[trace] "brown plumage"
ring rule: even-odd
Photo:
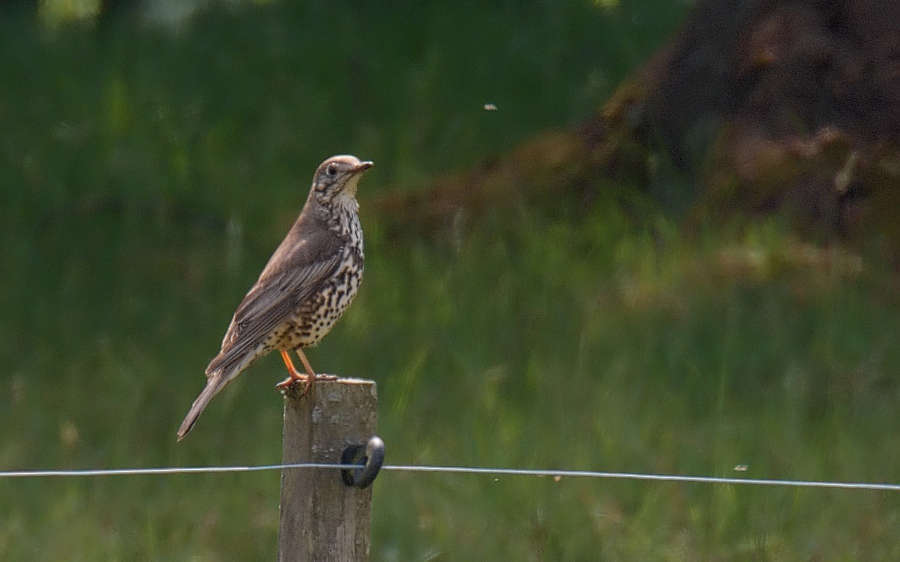
[[[279,349],[291,377],[277,385],[283,388],[297,381],[306,381],[308,390],[317,377],[301,349],[315,344],[326,335],[351,302],[360,285],[363,268],[363,238],[358,216],[358,204],[355,197],[360,174],[372,166],[372,162],[363,162],[353,156],[335,156],[324,161],[315,173],[309,195],[298,218],[238,307],[223,340],[220,352],[211,361],[206,369],[207,385],[196,399],[178,431],[178,440],[183,439],[212,398],[254,361],[275,349]],[[306,370],[305,376],[295,369],[287,353],[295,349]]]

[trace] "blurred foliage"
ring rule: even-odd
[[[364,289],[344,320],[309,358],[321,370],[377,379],[388,462],[587,469],[731,475],[736,465],[748,465],[747,477],[898,481],[900,442],[896,430],[899,310],[895,280],[861,255],[798,243],[775,220],[747,228],[682,232],[670,211],[633,186],[599,185],[591,207],[565,200],[557,206],[520,204],[487,213],[468,227],[437,238],[389,235],[371,203],[390,189],[418,189],[431,178],[502,152],[536,129],[571,125],[590,113],[623,76],[665,39],[685,7],[662,1],[599,8],[592,2],[432,6],[412,2],[392,9],[352,3],[214,6],[174,29],[127,20],[101,33],[91,25],[31,26],[11,18],[0,22],[0,54],[7,77],[0,99],[1,139],[0,356],[6,368],[0,376],[0,466],[12,468],[264,464],[280,458],[281,405],[271,386],[284,375],[277,359],[263,360],[215,400],[187,441],[176,445],[174,431],[198,390],[233,309],[300,207],[314,166],[331,153],[349,152],[377,161],[360,190],[368,260]],[[373,560],[784,559],[897,559],[900,499],[889,493],[385,473],[375,483]],[[278,474],[253,474],[0,481],[0,560],[270,560],[276,550]]]

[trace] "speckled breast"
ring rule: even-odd
[[[289,323],[288,329],[282,334],[278,347],[283,349],[312,346],[318,343],[332,328],[349,306],[356,295],[361,284],[363,269],[363,259],[359,252],[348,249],[344,258],[333,276],[323,285],[322,289],[302,303]]]

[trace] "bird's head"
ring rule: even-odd
[[[326,159],[316,170],[313,180],[312,190],[316,198],[320,203],[325,204],[332,202],[336,199],[349,201],[354,200],[357,190],[359,180],[362,173],[373,166],[373,161],[361,161],[357,157],[349,155],[339,155]]]

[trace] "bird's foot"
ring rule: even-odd
[[[310,391],[315,381],[333,381],[338,380],[339,376],[324,374],[317,374],[313,379],[307,375],[300,375],[300,377],[288,377],[275,385],[278,390],[284,394],[291,393],[294,398],[301,398],[307,395]],[[301,390],[296,385],[303,385]]]
[[[290,376],[275,385],[278,390],[285,391],[289,389],[294,385],[300,383],[300,384],[311,385],[310,380],[308,376],[304,375],[297,376],[299,377]]]
[[[276,388],[282,395],[297,399],[301,398],[307,395],[311,389],[312,383],[309,378],[309,377],[305,376],[302,378],[289,377],[275,385]]]
[[[285,390],[297,383],[301,383],[309,385],[311,382],[309,375],[301,375],[298,377],[288,377],[274,386],[280,390]],[[338,380],[339,377],[335,375],[325,374],[315,374],[315,381],[333,381]]]

